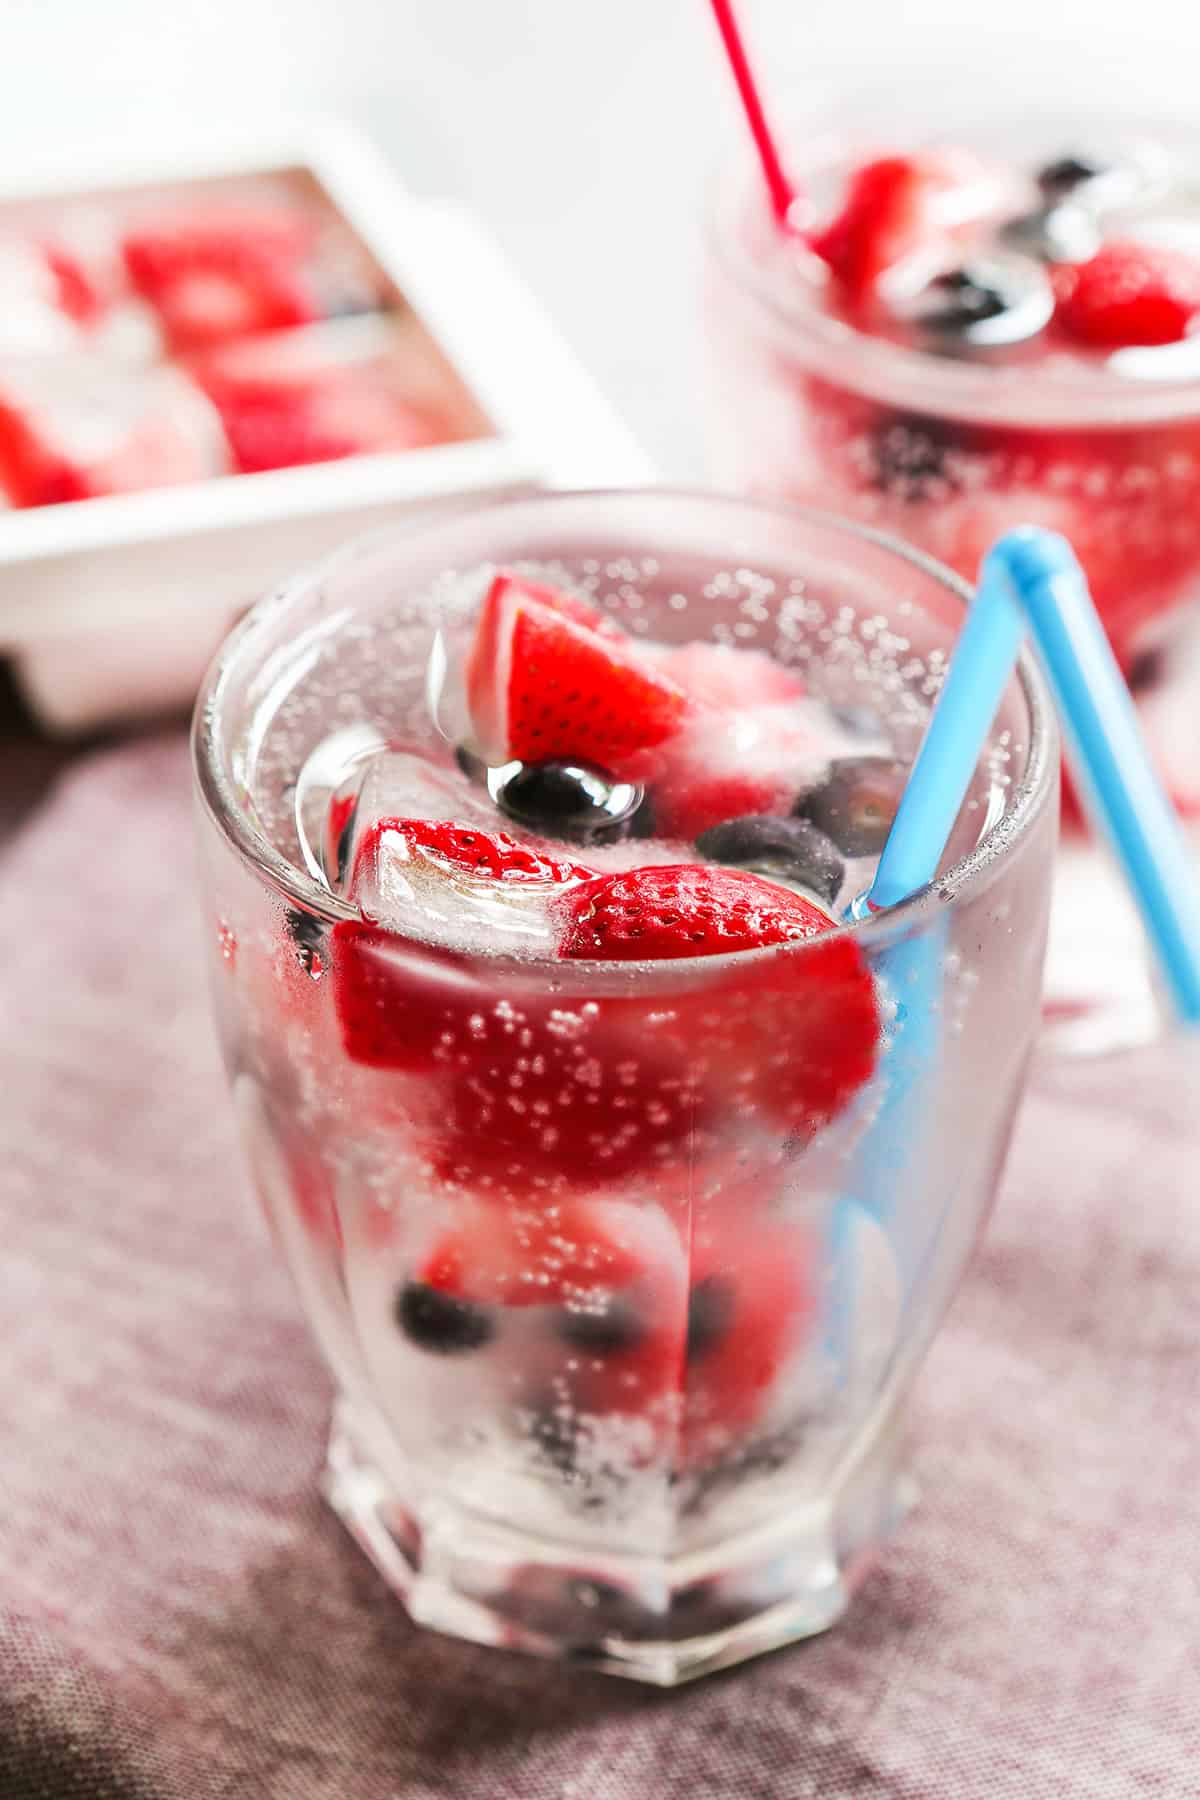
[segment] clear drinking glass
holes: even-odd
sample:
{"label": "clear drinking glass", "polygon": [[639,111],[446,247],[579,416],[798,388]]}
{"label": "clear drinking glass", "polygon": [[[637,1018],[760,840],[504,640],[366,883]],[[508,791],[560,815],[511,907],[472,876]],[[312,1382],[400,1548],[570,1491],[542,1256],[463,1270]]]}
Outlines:
{"label": "clear drinking glass", "polygon": [[[698,495],[653,491],[537,498],[372,538],[289,583],[253,611],[220,652],[198,702],[194,741],[214,1000],[233,1091],[259,1193],[339,1389],[324,1481],[328,1498],[417,1620],[468,1638],[572,1659],[668,1685],[831,1625],[904,1508],[904,1402],[991,1203],[1035,1031],[1057,817],[1057,738],[1040,677],[1023,661],[936,881],[900,909],[798,945],[656,963],[562,962],[484,942],[457,952],[364,923],[325,879],[321,831],[339,832],[396,745],[427,746],[437,781],[463,781],[428,719],[427,671],[441,667],[481,590],[471,571],[510,564],[587,592],[632,630],[674,642],[725,637],[767,650],[849,717],[870,702],[911,756],[960,618],[965,591],[953,576],[898,544],[834,518]],[[486,1306],[449,1311],[437,1343],[414,1341],[412,1275],[435,1241],[494,1282]],[[837,1085],[865,969],[881,1023],[872,1074],[851,1095]],[[352,955],[389,1045],[365,1055],[340,985]],[[589,1275],[600,1219],[620,1254]],[[588,1305],[561,1302],[564,1266],[587,1288]]]}
{"label": "clear drinking glass", "polygon": [[[870,333],[837,316],[770,218],[757,170],[748,165],[721,186],[711,222],[706,293],[709,465],[720,484],[751,496],[826,506],[901,537],[974,581],[983,552],[1000,533],[1020,523],[1045,525],[1069,537],[1086,569],[1094,597],[1139,704],[1148,739],[1177,806],[1186,818],[1200,819],[1200,732],[1197,728],[1200,570],[1200,341],[1124,353],[1108,361],[1040,338],[1010,355],[942,351]],[[1034,95],[1018,111],[974,94],[959,104],[952,74],[939,88],[917,81],[812,100],[790,140],[789,167],[824,214],[832,209],[845,172],[873,157],[957,145],[1032,179],[1032,171],[1072,152],[1127,163],[1143,172],[1144,194],[1102,215],[1103,226],[1200,249],[1200,147],[1194,133],[1124,119],[1116,105],[1103,117],[1073,114],[1056,95],[1040,112]],[[1087,834],[1072,803],[1065,819],[1047,966],[1047,1022],[1061,1048],[1099,1050],[1157,1035],[1160,1023],[1138,923],[1118,874]],[[1095,248],[1078,208],[1060,207],[1065,253],[1086,257]],[[1172,168],[1179,180],[1170,190],[1162,171]]]}

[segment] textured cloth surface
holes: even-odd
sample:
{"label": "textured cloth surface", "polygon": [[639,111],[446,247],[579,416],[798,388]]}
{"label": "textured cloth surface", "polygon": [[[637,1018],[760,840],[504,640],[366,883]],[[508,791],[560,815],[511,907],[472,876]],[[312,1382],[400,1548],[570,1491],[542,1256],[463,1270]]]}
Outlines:
{"label": "textured cloth surface", "polygon": [[0,1075],[0,1793],[4,1800],[427,1800],[801,1800],[805,1796],[939,1800],[1091,1800],[1200,1795],[1200,1415],[1196,1394],[1200,1317],[1200,1081],[1179,1050],[1037,1069],[990,1234],[928,1362],[917,1403],[917,1467],[925,1499],[841,1626],[824,1637],[668,1696],[418,1632],[316,1495],[330,1387],[244,1185],[207,1012],[182,737],[171,733],[85,754],[62,766],[0,747]]}

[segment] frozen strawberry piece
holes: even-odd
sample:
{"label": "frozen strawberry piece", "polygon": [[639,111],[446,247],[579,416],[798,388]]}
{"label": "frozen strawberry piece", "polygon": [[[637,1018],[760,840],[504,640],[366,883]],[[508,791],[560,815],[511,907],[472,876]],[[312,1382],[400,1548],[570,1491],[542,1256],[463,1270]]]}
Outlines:
{"label": "frozen strawberry piece", "polygon": [[829,916],[798,895],[746,871],[699,865],[657,865],[597,878],[568,891],[557,904],[564,923],[559,954],[566,959],[637,960],[705,956],[809,938],[831,928]]}
{"label": "frozen strawberry piece", "polygon": [[479,750],[489,760],[539,761],[575,756],[617,773],[634,752],[660,743],[678,729],[688,705],[681,689],[629,643],[583,619],[585,604],[556,590],[551,601],[522,581],[500,574],[485,599],[466,671],[468,701]]}
{"label": "frozen strawberry piece", "polygon": [[331,1178],[325,1166],[299,1146],[289,1152],[287,1161],[293,1199],[297,1213],[308,1232],[319,1241],[342,1245],[342,1235]]}
{"label": "frozen strawberry piece", "polygon": [[86,332],[101,322],[109,307],[96,274],[72,248],[56,239],[6,238],[0,241],[0,290],[5,302],[0,324],[0,352],[20,357],[78,350]]}
{"label": "frozen strawberry piece", "polygon": [[89,326],[97,322],[106,309],[99,285],[80,257],[64,244],[47,241],[40,248],[54,281],[57,302],[62,311],[79,325]]}
{"label": "frozen strawberry piece", "polygon": [[520,1010],[512,1031],[502,1035],[492,1028],[459,1063],[429,1156],[440,1178],[478,1193],[502,1197],[558,1199],[565,1192],[609,1186],[658,1167],[706,1142],[716,1112],[715,1099],[693,1075],[686,1049],[646,1034],[641,1009],[618,1000]]}
{"label": "frozen strawberry piece", "polygon": [[108,366],[94,357],[8,370],[0,381],[0,481],[17,507],[34,507],[202,480],[225,469],[217,424],[202,399],[175,371],[136,372]]}
{"label": "frozen strawberry piece", "polygon": [[682,1291],[683,1254],[677,1235],[658,1211],[619,1201],[579,1199],[549,1210],[466,1204],[430,1246],[417,1269],[415,1278],[439,1291],[474,1302],[521,1308],[557,1306],[596,1320],[610,1299],[635,1291],[645,1315],[660,1304],[664,1291]]}
{"label": "frozen strawberry piece", "polygon": [[917,156],[889,155],[864,164],[850,176],[842,209],[832,221],[809,237],[810,248],[825,262],[851,302],[867,300],[880,277],[904,258],[936,241],[949,225],[961,223],[961,215],[970,210],[970,196],[978,189],[981,202],[986,191],[981,165],[961,154],[946,153]]}
{"label": "frozen strawberry piece", "polygon": [[331,942],[334,1000],[343,1046],[353,1062],[372,1068],[426,1073],[479,1057],[492,1038],[521,1029],[525,1016],[520,1007],[498,1002],[487,992],[469,960],[445,951],[413,945],[383,928],[355,921],[341,921],[334,927]]}
{"label": "frozen strawberry piece", "polygon": [[652,1040],[659,1054],[675,1053],[699,1092],[714,1094],[730,1112],[784,1126],[794,1135],[808,1140],[838,1116],[874,1073],[883,1023],[874,979],[852,934],[833,931],[830,917],[798,895],[737,869],[656,866],[582,885],[557,902],[566,920],[561,952],[567,957],[631,959],[691,956],[784,943],[797,944],[796,951],[725,970],[713,985],[678,995],[657,1014]]}
{"label": "frozen strawberry piece", "polygon": [[700,1467],[714,1459],[761,1420],[783,1371],[810,1336],[815,1304],[810,1244],[802,1229],[759,1217],[748,1229],[738,1216],[699,1221],[691,1244],[681,1454],[684,1467]]}
{"label": "frozen strawberry piece", "polygon": [[1056,320],[1062,331],[1079,344],[1101,350],[1169,344],[1187,336],[1200,316],[1200,261],[1181,250],[1116,239],[1105,244],[1087,263],[1058,266],[1053,275],[1057,299]]}
{"label": "frozen strawberry piece", "polygon": [[374,822],[359,845],[358,862],[368,859],[381,841],[386,841],[390,855],[415,863],[424,863],[437,871],[460,874],[506,885],[557,884],[591,879],[593,871],[565,859],[554,857],[528,845],[520,844],[503,832],[488,833],[450,821],[407,819],[381,819]]}
{"label": "frozen strawberry piece", "polygon": [[230,206],[204,211],[185,211],[159,221],[149,221],[128,234],[123,244],[124,264],[135,289],[157,309],[172,349],[184,352],[233,337],[305,325],[322,316],[305,263],[314,241],[314,225],[304,214],[284,208],[252,209]]}
{"label": "frozen strawberry piece", "polygon": [[751,814],[789,813],[799,793],[819,778],[829,763],[830,747],[791,706],[725,712],[699,711],[662,750],[639,758],[630,768],[651,792],[657,831],[663,838],[689,840],[729,818]]}
{"label": "frozen strawberry piece", "polygon": [[322,334],[290,333],[228,346],[190,359],[190,373],[219,413],[238,472],[251,473],[342,459],[348,456],[424,448],[452,439],[456,434],[447,422],[413,404],[404,391],[397,372],[383,350],[369,357],[339,354],[339,345]]}

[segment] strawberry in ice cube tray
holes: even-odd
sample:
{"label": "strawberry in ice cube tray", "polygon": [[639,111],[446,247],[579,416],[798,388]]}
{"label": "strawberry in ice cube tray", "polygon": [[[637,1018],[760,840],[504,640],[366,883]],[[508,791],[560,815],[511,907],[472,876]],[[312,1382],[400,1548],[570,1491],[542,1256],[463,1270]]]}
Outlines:
{"label": "strawberry in ice cube tray", "polygon": [[316,243],[316,227],[309,215],[296,208],[228,205],[180,209],[141,222],[126,234],[122,247],[125,271],[134,289],[156,312],[171,350],[185,352],[233,338],[308,324],[324,316],[310,264]]}
{"label": "strawberry in ice cube tray", "polygon": [[79,349],[90,331],[102,321],[110,304],[101,279],[82,254],[64,240],[48,236],[0,239],[0,290],[4,297],[3,315],[0,319],[0,355],[19,357]]}
{"label": "strawberry in ice cube tray", "polygon": [[223,345],[191,357],[188,372],[219,414],[236,472],[251,473],[342,459],[354,455],[418,449],[450,441],[459,434],[448,421],[414,403],[384,343],[377,339],[346,338],[336,326],[304,332],[285,332]]}
{"label": "strawberry in ice cube tray", "polygon": [[227,455],[219,426],[206,402],[178,372],[168,367],[128,369],[99,356],[32,360],[0,371],[0,488],[16,507],[34,507],[193,482],[227,472]]}

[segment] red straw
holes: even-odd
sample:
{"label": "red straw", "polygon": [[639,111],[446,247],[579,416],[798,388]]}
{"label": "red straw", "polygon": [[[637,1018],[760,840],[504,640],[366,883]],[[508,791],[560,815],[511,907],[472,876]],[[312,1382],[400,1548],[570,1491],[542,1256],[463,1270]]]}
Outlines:
{"label": "red straw", "polygon": [[767,184],[772,208],[780,227],[790,229],[789,214],[797,196],[786,175],[767,121],[755,81],[747,59],[743,41],[733,11],[732,0],[711,0],[712,8],[720,31]]}

